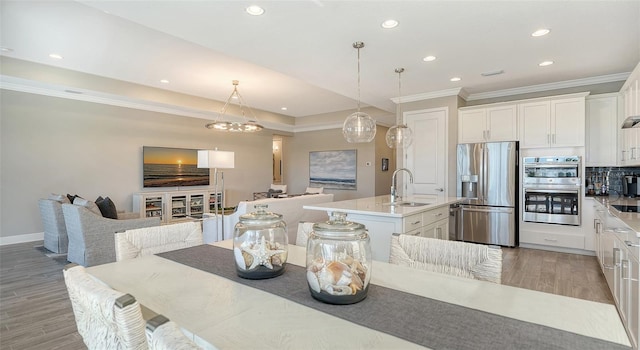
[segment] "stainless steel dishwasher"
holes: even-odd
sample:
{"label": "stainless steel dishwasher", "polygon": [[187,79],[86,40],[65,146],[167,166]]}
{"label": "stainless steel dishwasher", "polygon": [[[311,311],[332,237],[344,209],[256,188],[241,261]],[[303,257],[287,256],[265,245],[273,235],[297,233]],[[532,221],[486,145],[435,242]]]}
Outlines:
{"label": "stainless steel dishwasher", "polygon": [[450,205],[450,209],[449,211],[450,215],[449,222],[449,240],[462,240],[461,224],[460,222],[461,218],[460,214],[461,208],[459,203],[455,203]]}

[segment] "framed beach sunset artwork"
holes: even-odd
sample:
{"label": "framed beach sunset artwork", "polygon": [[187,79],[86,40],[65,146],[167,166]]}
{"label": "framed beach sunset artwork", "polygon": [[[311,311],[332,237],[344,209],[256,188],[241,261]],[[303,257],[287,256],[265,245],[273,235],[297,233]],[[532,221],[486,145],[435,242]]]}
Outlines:
{"label": "framed beach sunset artwork", "polygon": [[309,153],[309,173],[310,175],[309,186],[314,187],[323,187],[326,189],[357,190],[357,155],[356,150],[340,150],[338,151],[314,151]]}
{"label": "framed beach sunset artwork", "polygon": [[143,188],[156,187],[199,186],[209,186],[209,180],[210,168],[197,168],[197,149],[170,148],[166,147],[155,147],[143,146]]}

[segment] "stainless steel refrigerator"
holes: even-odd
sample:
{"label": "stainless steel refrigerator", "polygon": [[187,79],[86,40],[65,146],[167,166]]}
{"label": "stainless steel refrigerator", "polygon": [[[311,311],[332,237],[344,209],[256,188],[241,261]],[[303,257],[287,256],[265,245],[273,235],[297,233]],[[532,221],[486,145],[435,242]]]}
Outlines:
{"label": "stainless steel refrigerator", "polygon": [[491,142],[489,143],[459,144],[457,148],[457,196],[466,198],[457,210],[455,238],[458,240],[512,247],[519,245],[518,234],[518,160],[519,146],[518,142]]}

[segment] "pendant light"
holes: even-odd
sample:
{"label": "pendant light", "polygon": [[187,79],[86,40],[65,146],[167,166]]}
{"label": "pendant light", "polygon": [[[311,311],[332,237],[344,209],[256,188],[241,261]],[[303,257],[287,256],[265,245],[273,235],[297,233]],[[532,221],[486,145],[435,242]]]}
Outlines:
{"label": "pendant light", "polygon": [[[259,131],[263,129],[263,126],[257,123],[257,118],[251,109],[246,103],[238,91],[237,87],[239,84],[239,80],[233,80],[232,83],[234,87],[232,92],[214,122],[206,124],[205,127],[219,131],[241,133],[251,133]],[[238,101],[243,120],[242,122],[223,120],[229,106],[234,103],[230,102],[234,99]],[[252,114],[253,120],[248,119],[245,113],[245,105],[247,110]]]}
{"label": "pendant light", "polygon": [[364,143],[371,142],[374,138],[376,134],[376,121],[368,114],[360,111],[360,49],[365,46],[363,42],[353,42],[353,47],[357,49],[358,53],[358,83],[357,81],[358,89],[357,111],[354,113],[348,116],[344,122],[342,131],[345,139],[350,143]]}
{"label": "pendant light", "polygon": [[402,119],[403,117],[402,113],[401,96],[402,96],[401,89],[401,75],[404,71],[404,68],[396,68],[395,71],[398,75],[398,111],[397,124],[388,129],[386,136],[386,141],[387,145],[391,148],[406,148],[411,144],[412,140],[412,131],[407,125],[402,123]]}

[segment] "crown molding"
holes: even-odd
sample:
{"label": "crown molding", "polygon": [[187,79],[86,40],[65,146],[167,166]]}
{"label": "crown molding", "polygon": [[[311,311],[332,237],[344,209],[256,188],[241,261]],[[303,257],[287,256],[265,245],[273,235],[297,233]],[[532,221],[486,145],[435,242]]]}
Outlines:
{"label": "crown molding", "polygon": [[398,104],[401,100],[402,103],[412,102],[426,100],[436,98],[452,96],[460,96],[464,98],[468,93],[462,88],[454,88],[452,89],[443,90],[427,93],[419,94],[397,97],[391,99],[394,103]]}
{"label": "crown molding", "polygon": [[624,81],[630,76],[630,71],[625,73],[622,73],[579,79],[563,81],[552,83],[534,85],[510,89],[500,90],[489,92],[470,94],[467,98],[462,97],[467,101],[470,101],[508,96],[547,91],[582,86],[605,83],[620,81]]}
{"label": "crown molding", "polygon": [[437,91],[428,93],[397,97],[391,99],[394,103],[398,104],[400,100],[404,103],[457,95],[467,101],[486,99],[547,91],[582,86],[605,83],[620,81],[625,81],[630,76],[631,72],[620,73],[565,81],[543,84],[486,92],[470,94],[463,88],[457,88]]}
{"label": "crown molding", "polygon": [[[53,97],[101,104],[168,114],[170,114],[207,120],[214,120],[218,117],[218,113],[204,110],[156,102],[154,101],[130,98],[120,95],[108,94],[86,89],[80,89],[73,87],[51,84],[4,75],[0,75],[0,89],[29,93]],[[268,129],[289,132],[293,132],[294,126],[260,121],[263,126]],[[239,118],[235,118],[235,121],[243,121]]]}

